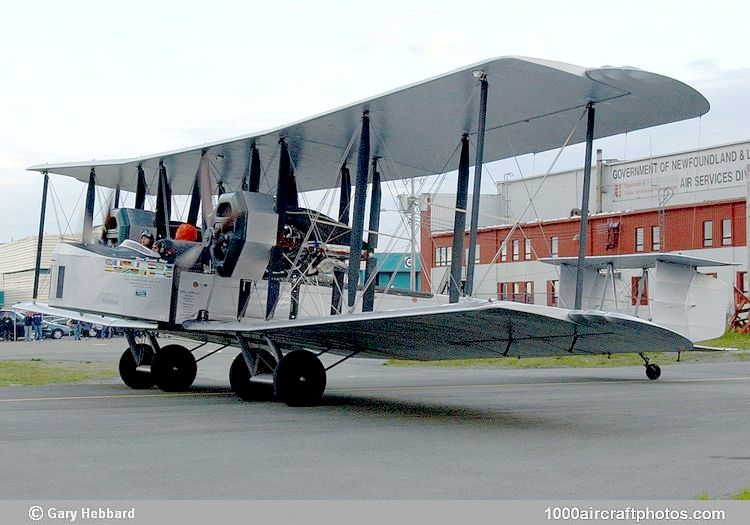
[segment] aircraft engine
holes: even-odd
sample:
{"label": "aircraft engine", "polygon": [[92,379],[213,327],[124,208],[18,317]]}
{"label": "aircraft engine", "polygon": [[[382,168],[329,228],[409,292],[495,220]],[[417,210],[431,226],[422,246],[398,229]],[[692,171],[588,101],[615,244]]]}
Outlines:
{"label": "aircraft engine", "polygon": [[210,254],[214,268],[220,276],[238,278],[259,281],[263,276],[267,266],[271,249],[276,243],[276,234],[278,217],[275,211],[272,197],[264,194],[245,192],[234,192],[221,195],[217,202],[213,228],[209,228],[205,234],[208,238],[204,239],[204,245],[210,246]]}

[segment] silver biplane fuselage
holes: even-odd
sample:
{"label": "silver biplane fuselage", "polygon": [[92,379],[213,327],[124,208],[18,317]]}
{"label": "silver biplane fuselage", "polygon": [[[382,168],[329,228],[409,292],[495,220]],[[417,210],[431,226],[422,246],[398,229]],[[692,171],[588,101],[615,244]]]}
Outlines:
{"label": "silver biplane fuselage", "polygon": [[[258,193],[238,192],[225,196],[219,201],[240,200],[246,205],[233,215],[234,222],[245,230],[232,250],[222,250],[224,258],[218,259],[209,243],[205,248],[209,258],[203,260],[199,257],[187,268],[179,268],[179,253],[164,253],[177,245],[182,252],[204,248],[202,242],[158,241],[154,251],[139,244],[140,226],[116,247],[98,244],[60,244],[51,258],[49,306],[60,308],[156,322],[164,329],[176,329],[188,321],[229,321],[277,319],[298,319],[320,317],[331,308],[333,276],[325,266],[334,257],[341,266],[341,256],[349,253],[340,246],[332,255],[325,243],[300,239],[300,245],[289,251],[298,261],[299,272],[295,275],[287,271],[280,284],[280,291],[272,315],[267,316],[268,282],[267,271],[271,249],[276,243],[277,216],[272,196]],[[375,310],[388,310],[448,303],[448,298],[396,289],[386,293],[376,290]],[[347,313],[362,312],[362,290],[358,290],[356,306]],[[222,275],[216,269],[231,260],[231,268]],[[318,256],[302,257],[301,251],[311,252]]]}

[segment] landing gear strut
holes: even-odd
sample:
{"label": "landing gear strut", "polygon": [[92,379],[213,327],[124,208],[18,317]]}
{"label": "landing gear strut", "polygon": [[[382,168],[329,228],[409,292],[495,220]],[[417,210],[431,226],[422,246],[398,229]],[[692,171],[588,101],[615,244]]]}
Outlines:
{"label": "landing gear strut", "polygon": [[153,358],[151,365],[151,374],[156,385],[165,392],[174,392],[185,391],[189,389],[195,379],[197,371],[197,366],[196,361],[192,353],[185,347],[178,345],[168,345],[161,348]]}
{"label": "landing gear strut", "polygon": [[655,380],[659,378],[661,374],[661,370],[659,366],[655,364],[650,363],[650,359],[643,354],[644,353],[639,353],[640,357],[644,360],[644,364],[646,371],[646,375],[649,380]]}
{"label": "landing gear strut", "polygon": [[[230,384],[233,391],[244,401],[268,401],[273,398],[274,390],[272,380],[274,370],[277,365],[276,358],[266,351],[256,351],[249,365],[244,352],[237,355],[231,365],[229,375]],[[255,369],[252,373],[250,367]]]}

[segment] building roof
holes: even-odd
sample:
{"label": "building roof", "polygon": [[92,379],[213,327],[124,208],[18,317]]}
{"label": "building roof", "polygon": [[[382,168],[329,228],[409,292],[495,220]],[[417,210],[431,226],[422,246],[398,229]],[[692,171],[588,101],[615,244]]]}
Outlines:
{"label": "building roof", "polygon": [[[731,266],[736,264],[716,260],[685,255],[678,253],[645,253],[641,254],[603,256],[585,256],[584,268],[595,269],[605,269],[611,264],[614,269],[632,269],[655,268],[657,261],[693,267],[704,267]],[[577,266],[578,257],[556,257],[554,258],[539,258],[541,262],[558,266],[566,265],[571,266]]]}

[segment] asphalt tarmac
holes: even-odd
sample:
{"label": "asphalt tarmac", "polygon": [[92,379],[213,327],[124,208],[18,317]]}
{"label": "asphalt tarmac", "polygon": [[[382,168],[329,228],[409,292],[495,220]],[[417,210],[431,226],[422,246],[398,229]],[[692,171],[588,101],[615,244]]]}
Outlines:
{"label": "asphalt tarmac", "polygon": [[[86,384],[0,388],[0,499],[690,499],[704,492],[717,496],[750,486],[750,362],[663,366],[661,380],[647,381],[643,368],[514,370],[496,369],[398,368],[375,361],[353,359],[332,370],[321,407],[291,408],[279,403],[243,403],[229,391],[227,372],[236,351],[229,349],[201,362],[193,392],[167,395],[157,390],[131,391],[117,380]],[[20,343],[0,344],[0,359],[30,358],[116,361],[126,344],[122,338],[109,341]]]}

